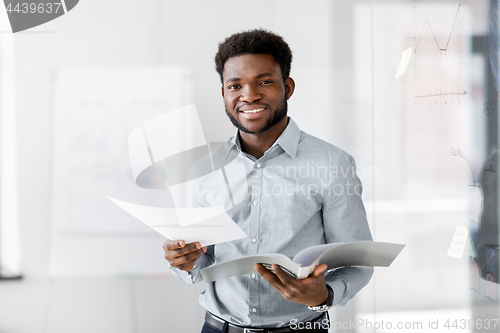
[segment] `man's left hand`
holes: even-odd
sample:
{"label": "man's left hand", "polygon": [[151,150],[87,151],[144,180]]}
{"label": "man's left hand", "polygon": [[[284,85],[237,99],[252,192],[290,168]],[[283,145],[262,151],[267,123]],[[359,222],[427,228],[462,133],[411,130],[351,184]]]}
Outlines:
{"label": "man's left hand", "polygon": [[310,306],[317,306],[325,303],[328,298],[328,290],[324,278],[323,272],[327,269],[327,265],[323,264],[316,267],[312,275],[304,279],[296,279],[290,276],[286,273],[276,264],[272,265],[272,272],[260,264],[255,264],[255,270],[269,282],[285,299]]}

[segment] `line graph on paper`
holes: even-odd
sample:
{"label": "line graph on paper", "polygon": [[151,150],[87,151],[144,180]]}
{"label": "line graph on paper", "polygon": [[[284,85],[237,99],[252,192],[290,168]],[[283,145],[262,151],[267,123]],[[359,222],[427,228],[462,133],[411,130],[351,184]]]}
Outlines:
{"label": "line graph on paper", "polygon": [[414,94],[415,100],[414,105],[420,104],[424,106],[436,106],[454,104],[460,104],[462,96],[467,93],[462,87],[462,75],[461,71],[462,59],[462,21],[461,17],[462,7],[461,3],[456,6],[453,11],[444,11],[442,7],[438,10],[424,13],[417,12],[417,7],[414,2],[413,10],[414,14]]}

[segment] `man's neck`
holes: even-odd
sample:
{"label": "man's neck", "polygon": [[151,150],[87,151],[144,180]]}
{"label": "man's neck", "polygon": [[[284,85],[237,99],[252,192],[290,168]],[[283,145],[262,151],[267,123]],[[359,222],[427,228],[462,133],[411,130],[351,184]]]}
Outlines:
{"label": "man's neck", "polygon": [[257,158],[257,159],[263,156],[266,151],[273,145],[285,129],[288,123],[288,117],[285,117],[282,121],[274,126],[270,129],[262,133],[253,134],[244,132],[240,130],[239,133],[240,137],[241,149],[245,152]]}

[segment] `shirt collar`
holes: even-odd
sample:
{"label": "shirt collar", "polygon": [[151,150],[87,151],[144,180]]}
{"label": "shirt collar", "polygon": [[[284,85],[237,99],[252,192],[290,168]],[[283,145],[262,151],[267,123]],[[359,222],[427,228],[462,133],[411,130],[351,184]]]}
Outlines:
{"label": "shirt collar", "polygon": [[[293,158],[295,158],[297,153],[298,145],[300,138],[300,129],[290,116],[288,118],[288,123],[286,128],[272,146],[267,151],[271,150],[274,146],[278,145],[287,153]],[[233,144],[231,149],[227,152],[226,157],[235,146],[241,153],[241,144],[239,134],[239,130],[236,130],[236,134],[229,140]]]}
{"label": "shirt collar", "polygon": [[292,118],[288,116],[288,124],[287,126],[275,143],[280,146],[287,153],[293,158],[295,159],[297,153],[300,136],[301,132],[299,128]]}

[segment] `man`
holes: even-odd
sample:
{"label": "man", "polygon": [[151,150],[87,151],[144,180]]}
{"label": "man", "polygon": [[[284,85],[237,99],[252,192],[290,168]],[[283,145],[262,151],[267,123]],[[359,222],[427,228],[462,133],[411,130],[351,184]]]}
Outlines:
{"label": "man", "polygon": [[[164,244],[165,256],[177,278],[193,284],[202,280],[200,270],[214,263],[237,257],[262,253],[281,253],[291,258],[302,249],[318,244],[364,240],[371,240],[361,196],[361,186],[352,157],[340,149],[301,131],[292,119],[287,116],[287,101],[293,94],[296,82],[289,76],[292,56],[288,45],[281,37],[264,30],[253,30],[232,35],[220,44],[214,61],[222,83],[221,90],[227,114],[237,129],[236,135],[229,140],[231,147],[244,157],[249,185],[248,196],[227,213],[248,234],[247,238],[202,248],[199,243],[186,244],[181,240],[167,240]],[[325,311],[332,305],[343,305],[368,283],[374,269],[367,267],[346,267],[326,272],[326,265],[319,265],[310,277],[300,280],[293,279],[274,264],[270,271],[259,264],[255,266],[257,274],[230,277],[211,283],[200,296],[200,303],[207,309],[206,322],[202,332],[244,332],[244,328],[263,328],[275,332],[287,332],[295,328],[316,328],[307,332],[327,332]],[[201,189],[195,193],[197,205],[211,204]]]}

